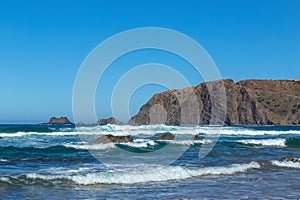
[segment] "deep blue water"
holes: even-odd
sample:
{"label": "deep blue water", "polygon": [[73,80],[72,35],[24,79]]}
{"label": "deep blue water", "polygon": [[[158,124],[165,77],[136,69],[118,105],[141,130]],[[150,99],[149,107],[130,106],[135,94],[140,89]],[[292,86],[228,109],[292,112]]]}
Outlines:
{"label": "deep blue water", "polygon": [[[261,127],[182,127],[158,125],[138,126],[119,126],[111,125],[91,127],[57,126],[23,125],[0,125],[0,199],[116,199],[133,199],[148,198],[177,199],[181,198],[196,199],[210,198],[215,199],[277,199],[300,199],[300,163],[278,161],[281,157],[290,156],[300,157],[300,127],[279,126]],[[93,140],[105,134],[122,135],[132,135],[134,143],[112,144],[90,144]],[[155,141],[151,140],[155,135],[167,132],[175,135],[175,141]],[[201,141],[194,141],[192,136],[200,134]]]}

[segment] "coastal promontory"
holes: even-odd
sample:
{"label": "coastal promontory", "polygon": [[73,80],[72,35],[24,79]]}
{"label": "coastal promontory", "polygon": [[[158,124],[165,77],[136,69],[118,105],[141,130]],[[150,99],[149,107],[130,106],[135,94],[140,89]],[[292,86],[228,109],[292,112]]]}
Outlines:
{"label": "coastal promontory", "polygon": [[[181,112],[182,106],[191,107],[197,105],[196,109],[190,109],[189,115],[194,116],[200,116],[197,124],[202,125],[291,125],[300,125],[300,82],[296,80],[246,80],[235,82],[230,79],[221,80],[201,83],[199,85],[179,90],[170,90],[156,94],[144,105],[140,109],[138,113],[130,119],[129,124],[147,124],[160,123],[172,125],[182,125],[182,117]],[[211,92],[221,84],[224,89],[226,98],[221,103],[225,104],[224,119],[220,124],[216,123],[211,123],[212,111],[212,97]],[[196,98],[191,102],[192,96],[186,91],[192,91]],[[181,97],[181,101],[179,104],[178,93]],[[151,120],[151,115],[155,116],[153,120],[153,116]],[[213,111],[218,113],[218,110]],[[221,109],[219,112],[222,113]]]}

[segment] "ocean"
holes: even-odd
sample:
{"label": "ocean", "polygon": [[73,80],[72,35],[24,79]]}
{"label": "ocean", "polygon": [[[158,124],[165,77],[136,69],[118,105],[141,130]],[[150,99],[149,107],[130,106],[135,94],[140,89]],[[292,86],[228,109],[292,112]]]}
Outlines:
{"label": "ocean", "polygon": [[[288,161],[279,162],[280,157],[293,156],[300,159],[300,126],[229,126],[225,127],[203,126],[184,127],[180,126],[152,125],[135,126],[123,125],[108,125],[88,127],[28,125],[0,125],[0,199],[300,199],[300,163]],[[106,134],[117,135],[131,135],[135,141],[129,143],[122,143],[92,144],[91,142],[101,136]],[[169,133],[175,135],[175,140],[153,140],[158,134]],[[201,140],[193,140],[193,135],[199,135]]]}

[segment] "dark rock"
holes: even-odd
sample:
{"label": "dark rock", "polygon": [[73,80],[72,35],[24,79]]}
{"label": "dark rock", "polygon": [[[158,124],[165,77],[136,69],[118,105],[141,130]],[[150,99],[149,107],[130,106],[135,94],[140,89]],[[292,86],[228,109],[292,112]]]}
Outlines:
{"label": "dark rock", "polygon": [[59,118],[53,117],[52,116],[48,123],[46,123],[44,124],[51,125],[72,125],[73,123],[69,121],[70,120],[66,117],[61,117]]}
{"label": "dark rock", "polygon": [[161,134],[157,137],[153,138],[153,140],[174,140],[175,136],[173,134],[169,133],[163,133]]}
{"label": "dark rock", "polygon": [[194,135],[193,140],[201,140],[200,136],[198,135]]}
{"label": "dark rock", "polygon": [[[249,80],[241,81],[236,83],[231,79],[222,80],[202,83],[197,86],[186,88],[179,90],[170,90],[156,94],[144,105],[140,109],[137,115],[133,116],[128,123],[140,125],[145,124],[152,124],[183,125],[188,124],[193,125],[197,124],[204,125],[236,125],[300,125],[300,85],[297,81],[291,80]],[[220,95],[225,96],[218,90],[222,85],[225,89],[227,99],[223,102],[216,101]],[[220,118],[212,122],[213,117],[213,113],[220,113]],[[181,113],[183,108],[188,110],[188,117]],[[226,114],[222,105],[226,105]],[[196,94],[197,101],[192,100]]]}
{"label": "dark rock", "polygon": [[300,159],[296,158],[293,156],[287,156],[289,157],[284,157],[279,160],[281,162],[289,161],[294,162],[300,162]]}
{"label": "dark rock", "polygon": [[104,135],[93,141],[92,144],[98,144],[115,143],[126,143],[133,142],[133,138],[130,136],[114,136],[110,134],[108,135]]}
{"label": "dark rock", "polygon": [[112,117],[105,119],[101,119],[97,121],[97,124],[100,125],[114,124],[118,125],[122,125],[122,122],[121,122],[115,118],[113,117]]}

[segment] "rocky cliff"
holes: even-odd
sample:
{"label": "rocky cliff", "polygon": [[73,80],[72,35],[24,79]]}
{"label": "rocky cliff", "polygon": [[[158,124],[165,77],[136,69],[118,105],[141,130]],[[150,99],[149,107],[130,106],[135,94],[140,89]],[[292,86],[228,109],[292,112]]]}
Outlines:
{"label": "rocky cliff", "polygon": [[[292,80],[246,80],[235,83],[232,79],[223,80],[203,83],[193,87],[186,88],[179,90],[169,90],[155,95],[144,105],[140,109],[139,113],[130,119],[129,124],[156,124],[160,123],[174,125],[188,124],[215,125],[220,125],[224,124],[229,125],[300,125],[300,82]],[[224,95],[215,95],[213,91],[222,91],[218,88],[224,88]],[[219,113],[219,120],[212,120],[215,113]],[[181,114],[184,107],[185,113]]]}

